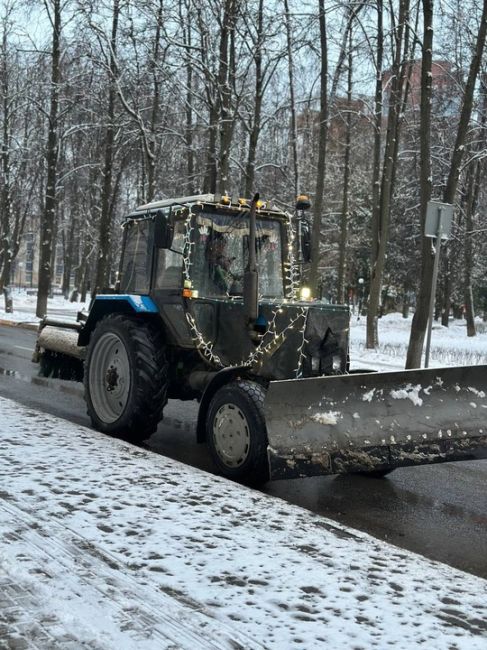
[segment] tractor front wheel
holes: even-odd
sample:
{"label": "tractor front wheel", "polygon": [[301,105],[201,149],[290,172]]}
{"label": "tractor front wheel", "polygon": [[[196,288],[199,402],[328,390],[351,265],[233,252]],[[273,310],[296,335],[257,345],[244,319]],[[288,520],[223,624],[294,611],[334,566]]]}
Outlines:
{"label": "tractor front wheel", "polygon": [[97,325],[91,337],[86,357],[84,378],[87,407],[93,426],[100,431],[134,441],[141,441],[147,438],[156,430],[167,400],[167,364],[162,334],[155,325],[135,318],[119,314],[104,317]]}
{"label": "tractor front wheel", "polygon": [[269,468],[267,454],[268,441],[263,408],[265,389],[260,385],[252,381],[242,380],[225,385],[216,392],[209,406],[206,422],[206,436],[209,450],[219,473],[228,478],[249,484],[260,484],[269,480]]}

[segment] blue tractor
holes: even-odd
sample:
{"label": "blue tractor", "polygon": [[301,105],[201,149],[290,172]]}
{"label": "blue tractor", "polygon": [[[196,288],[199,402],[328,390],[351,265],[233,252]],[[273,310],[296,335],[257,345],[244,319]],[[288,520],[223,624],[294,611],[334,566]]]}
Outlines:
{"label": "blue tractor", "polygon": [[[94,296],[87,314],[80,313],[75,324],[45,318],[41,324],[35,354],[42,374],[84,381],[86,404],[94,428],[108,434],[142,442],[156,430],[168,399],[199,400],[197,441],[207,443],[218,472],[232,479],[255,483],[277,478],[358,471],[381,476],[398,466],[467,458],[475,448],[487,445],[485,367],[352,375],[348,373],[349,307],[315,299],[302,284],[302,268],[309,261],[310,239],[305,212],[310,203],[300,196],[293,216],[259,200],[258,194],[251,201],[211,195],[199,195],[149,203],[138,208],[125,219],[119,276],[116,287]],[[472,390],[476,390],[477,409],[471,408]]]}

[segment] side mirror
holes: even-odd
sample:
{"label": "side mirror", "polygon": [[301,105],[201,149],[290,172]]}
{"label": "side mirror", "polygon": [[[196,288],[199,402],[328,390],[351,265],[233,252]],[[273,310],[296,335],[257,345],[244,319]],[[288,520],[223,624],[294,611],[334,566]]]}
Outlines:
{"label": "side mirror", "polygon": [[168,249],[172,246],[173,232],[169,219],[169,215],[160,210],[155,214],[154,225],[154,244],[157,249]]}
{"label": "side mirror", "polygon": [[308,264],[311,260],[311,234],[309,222],[303,219],[301,222],[301,242],[300,242],[303,261]]}

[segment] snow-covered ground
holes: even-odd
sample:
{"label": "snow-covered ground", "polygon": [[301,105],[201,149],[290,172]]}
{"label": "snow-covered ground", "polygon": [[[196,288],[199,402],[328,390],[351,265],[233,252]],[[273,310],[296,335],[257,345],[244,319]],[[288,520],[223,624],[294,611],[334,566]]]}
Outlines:
{"label": "snow-covered ground", "polygon": [[[404,369],[412,320],[412,316],[406,319],[397,313],[391,313],[379,319],[379,348],[375,351],[365,349],[366,333],[366,317],[361,317],[359,321],[356,315],[351,316],[351,354],[352,368],[370,368],[380,370]],[[434,322],[432,331],[430,367],[487,364],[487,325],[480,318],[476,320],[477,332],[476,337],[467,337],[465,320],[451,320],[448,328]]]}
{"label": "snow-covered ground", "polygon": [[[4,297],[0,293],[0,321],[8,321],[14,323],[38,323],[40,319],[35,316],[37,297],[32,291],[13,289],[11,294],[13,302],[13,313],[6,313]],[[86,304],[79,302],[72,303],[64,298],[62,295],[56,295],[48,299],[48,315],[59,317],[64,315],[75,318],[77,312],[88,307],[88,301]]]}
{"label": "snow-covered ground", "polygon": [[82,427],[0,398],[0,631],[0,648],[7,639],[7,647],[133,649],[266,648],[440,648],[483,649],[487,647],[487,581],[433,562],[286,503]]}

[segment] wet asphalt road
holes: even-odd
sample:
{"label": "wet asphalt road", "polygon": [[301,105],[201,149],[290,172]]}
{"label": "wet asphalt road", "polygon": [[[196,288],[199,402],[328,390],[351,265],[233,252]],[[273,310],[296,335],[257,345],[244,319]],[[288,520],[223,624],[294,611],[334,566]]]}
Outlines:
{"label": "wet asphalt road", "polygon": [[[484,459],[412,468],[398,469],[383,480],[357,476],[323,477],[271,482],[262,491],[302,507],[438,561],[487,578],[487,452]],[[0,326],[0,395],[89,427],[80,384],[36,377],[37,367],[30,362],[36,332],[18,328]],[[213,470],[205,447],[195,443],[196,402],[171,401],[166,408],[164,421],[147,443],[153,451],[209,471]]]}

